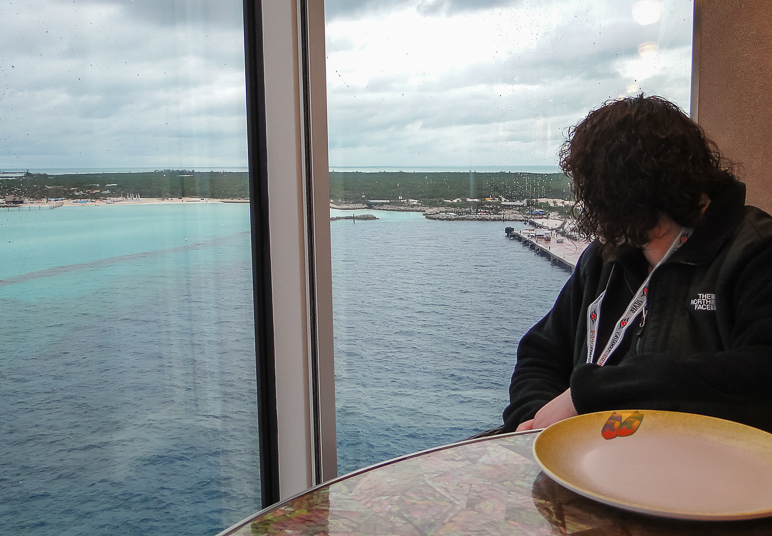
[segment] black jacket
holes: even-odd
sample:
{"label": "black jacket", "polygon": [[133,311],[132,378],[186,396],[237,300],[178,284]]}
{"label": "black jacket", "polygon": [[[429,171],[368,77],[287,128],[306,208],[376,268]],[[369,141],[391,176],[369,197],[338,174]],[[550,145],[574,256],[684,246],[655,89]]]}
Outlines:
{"label": "black jacket", "polygon": [[521,339],[510,389],[510,404],[504,412],[505,430],[514,430],[520,422],[531,419],[542,406],[570,386],[573,403],[579,414],[618,409],[659,409],[703,414],[733,420],[772,431],[772,217],[757,208],[745,206],[745,187],[738,183],[714,197],[705,213],[705,221],[675,253],[655,271],[649,284],[647,316],[642,328],[640,315],[606,365],[587,364],[586,309],[609,284],[601,310],[597,354],[605,345],[612,328],[647,275],[649,265],[638,248],[618,252],[612,260],[603,260],[600,244],[591,244],[580,258],[577,268],[562,290],[552,310]]}

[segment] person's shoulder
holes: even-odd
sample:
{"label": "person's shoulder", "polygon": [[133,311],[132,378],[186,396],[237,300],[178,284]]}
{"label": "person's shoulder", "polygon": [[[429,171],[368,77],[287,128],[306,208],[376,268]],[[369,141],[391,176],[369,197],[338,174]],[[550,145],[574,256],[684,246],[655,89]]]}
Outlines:
{"label": "person's shoulder", "polygon": [[744,219],[759,220],[772,220],[772,215],[758,207],[751,205],[746,205]]}
{"label": "person's shoulder", "polygon": [[763,210],[757,207],[749,205],[745,207],[743,217],[737,229],[736,236],[742,236],[747,239],[761,241],[765,241],[772,238],[772,216]]}
{"label": "person's shoulder", "polygon": [[588,245],[578,260],[576,268],[580,273],[586,273],[591,270],[595,269],[601,265],[606,261],[604,254],[604,246],[600,241],[596,239]]}
{"label": "person's shoulder", "polygon": [[602,258],[603,249],[603,245],[600,241],[596,239],[591,242],[585,249],[580,257],[579,263],[586,262],[592,259],[598,258]]}
{"label": "person's shoulder", "polygon": [[742,218],[732,234],[729,245],[731,257],[749,259],[759,255],[772,256],[772,216],[766,212],[754,206],[745,206]]}

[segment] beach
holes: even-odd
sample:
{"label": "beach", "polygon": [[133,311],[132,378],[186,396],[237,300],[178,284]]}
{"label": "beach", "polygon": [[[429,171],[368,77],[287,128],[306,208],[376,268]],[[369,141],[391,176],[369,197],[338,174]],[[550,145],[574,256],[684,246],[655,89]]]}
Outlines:
{"label": "beach", "polygon": [[0,205],[0,209],[13,210],[39,210],[47,208],[72,207],[86,207],[120,205],[128,206],[143,205],[157,205],[162,204],[166,205],[192,203],[249,203],[248,199],[219,199],[190,197],[176,198],[157,198],[150,197],[146,198],[125,198],[91,199],[86,200],[74,199],[69,199],[43,202],[39,201]]}

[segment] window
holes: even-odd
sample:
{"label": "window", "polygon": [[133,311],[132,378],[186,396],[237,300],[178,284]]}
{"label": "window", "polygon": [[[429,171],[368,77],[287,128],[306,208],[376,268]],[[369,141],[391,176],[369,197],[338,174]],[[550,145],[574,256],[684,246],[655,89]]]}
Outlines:
{"label": "window", "polygon": [[[0,208],[2,347],[0,402],[6,411],[0,425],[5,450],[0,454],[1,528],[5,532],[57,530],[74,534],[105,527],[131,533],[213,533],[260,508],[253,348],[274,342],[254,339],[251,296],[252,262],[249,209],[245,203],[214,203],[227,197],[244,201],[246,150],[241,3],[190,0],[158,3],[77,1],[0,7],[3,134],[0,138],[0,187],[8,207]],[[520,201],[565,195],[547,179],[564,129],[606,98],[641,91],[661,93],[688,108],[691,7],[687,1],[583,3],[495,2],[488,12],[477,2],[327,2],[330,165],[327,156],[322,3],[247,2],[262,16],[265,69],[265,119],[270,201],[273,283],[276,342],[277,439],[283,497],[340,471],[458,438],[498,423],[518,335],[550,305],[548,297],[569,274],[504,238],[505,221],[458,222],[441,202],[435,204],[452,221],[431,220],[414,211],[347,210],[338,215],[358,217],[328,223],[328,203],[388,200],[407,208],[455,193],[457,216],[472,210],[483,220],[487,195]],[[412,181],[381,181],[391,189],[358,191],[357,173],[410,172]],[[629,21],[636,5],[661,6],[660,18],[648,25]],[[332,331],[330,264],[334,270],[337,378],[331,375]],[[330,389],[337,383],[340,461],[327,459],[336,451]],[[503,184],[485,173],[537,173]],[[152,196],[186,198],[184,203],[147,204]],[[532,16],[512,17],[512,9],[536,9]],[[370,31],[373,44],[363,41],[356,24]],[[349,62],[365,57],[378,71]],[[409,113],[417,102],[425,113],[417,118]],[[610,38],[617,34],[629,37],[627,45]],[[316,437],[303,428],[317,422]],[[513,286],[528,290],[513,299]],[[328,191],[327,167],[334,171]]]}
{"label": "window", "polygon": [[522,228],[538,215],[540,225],[558,225],[567,218],[565,204],[570,201],[570,186],[557,167],[557,151],[568,128],[606,100],[639,93],[660,94],[689,109],[691,66],[692,3],[684,0],[660,0],[591,2],[550,0],[482,2],[448,1],[349,2],[326,0],[327,77],[331,215],[331,221],[339,471],[344,472],[396,456],[461,439],[500,424],[519,337],[549,309],[570,272],[505,238],[505,227]]}
{"label": "window", "polygon": [[53,1],[4,4],[0,9],[1,64],[3,133],[0,137],[0,256],[0,346],[0,393],[2,450],[0,457],[0,533],[17,534],[121,532],[127,534],[213,534],[260,509],[249,190],[247,155],[242,2],[181,0],[170,2]]}

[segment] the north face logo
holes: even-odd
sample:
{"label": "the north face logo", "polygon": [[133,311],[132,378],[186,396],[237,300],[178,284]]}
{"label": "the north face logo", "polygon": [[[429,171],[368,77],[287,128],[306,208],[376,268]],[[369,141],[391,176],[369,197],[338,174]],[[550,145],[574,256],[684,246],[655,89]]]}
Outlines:
{"label": "the north face logo", "polygon": [[709,293],[699,293],[697,298],[690,301],[690,305],[691,304],[695,311],[702,310],[709,310],[713,311],[716,310],[715,299],[715,294]]}

